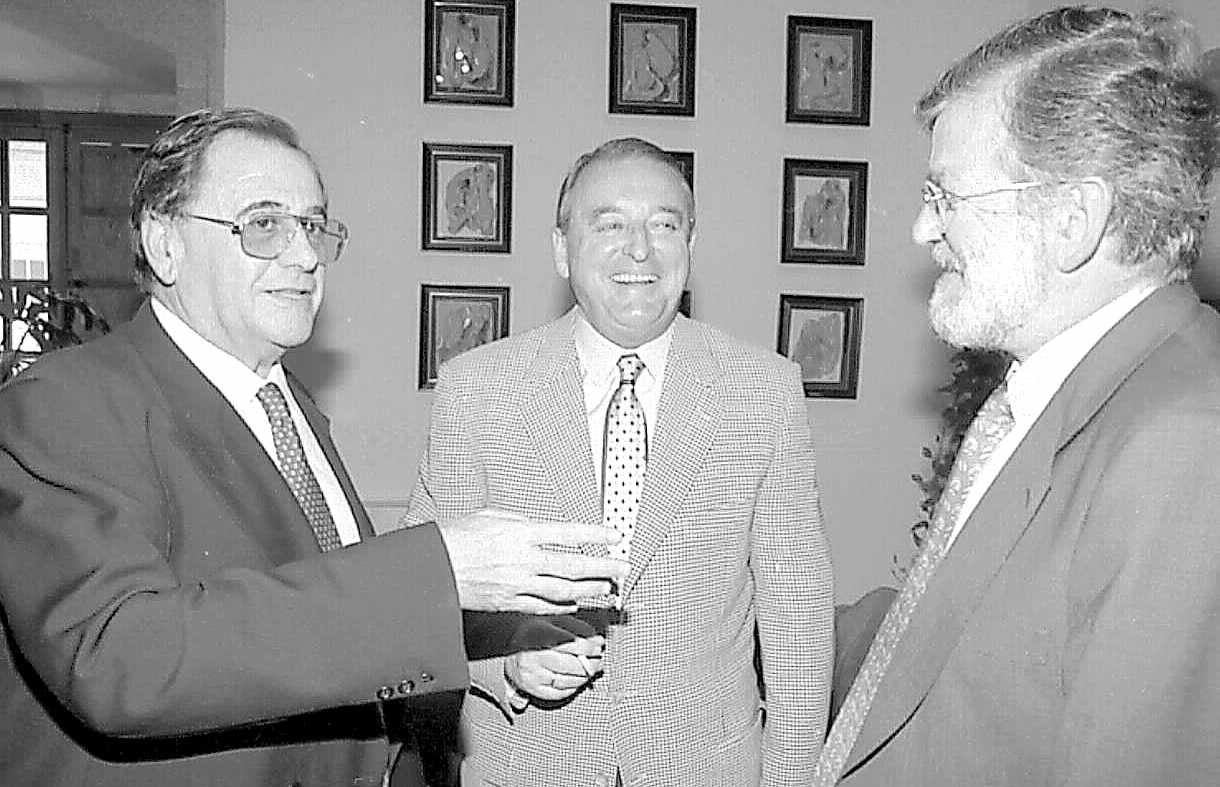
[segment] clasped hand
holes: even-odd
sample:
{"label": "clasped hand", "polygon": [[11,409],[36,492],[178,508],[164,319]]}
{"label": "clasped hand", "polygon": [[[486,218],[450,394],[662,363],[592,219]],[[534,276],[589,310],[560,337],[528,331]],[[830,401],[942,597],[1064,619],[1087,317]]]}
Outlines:
{"label": "clasped hand", "polygon": [[601,672],[605,639],[584,621],[567,616],[529,620],[519,628],[512,641],[515,653],[504,660],[504,674],[509,683],[519,692],[536,699],[556,701],[568,698]]}

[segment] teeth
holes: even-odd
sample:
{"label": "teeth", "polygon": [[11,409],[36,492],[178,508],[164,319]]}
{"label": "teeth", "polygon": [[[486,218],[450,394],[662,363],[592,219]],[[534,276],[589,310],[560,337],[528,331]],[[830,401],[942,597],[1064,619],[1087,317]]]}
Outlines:
{"label": "teeth", "polygon": [[642,284],[653,283],[658,280],[657,276],[650,274],[620,273],[616,273],[611,276],[611,280],[620,284]]}

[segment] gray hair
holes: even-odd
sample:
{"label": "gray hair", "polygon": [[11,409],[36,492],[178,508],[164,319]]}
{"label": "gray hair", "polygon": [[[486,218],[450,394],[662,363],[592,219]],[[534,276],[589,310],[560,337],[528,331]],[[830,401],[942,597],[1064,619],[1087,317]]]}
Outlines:
{"label": "gray hair", "polygon": [[916,115],[929,132],[946,105],[959,95],[994,88],[1004,90],[1005,123],[1020,178],[1070,180],[1093,176],[1103,178],[1113,190],[1114,202],[1107,230],[1121,240],[1124,262],[1149,266],[1169,280],[1185,280],[1199,253],[1199,239],[1208,214],[1207,189],[1217,159],[1217,100],[1201,81],[1193,29],[1182,19],[1160,9],[1131,14],[1112,9],[1079,6],[1055,9],[1006,28],[950,67],[917,103]]}
{"label": "gray hair", "polygon": [[570,195],[583,172],[594,162],[634,159],[645,159],[659,163],[671,170],[682,184],[689,210],[688,217],[688,231],[693,230],[695,223],[695,205],[693,192],[676,160],[662,149],[650,142],[636,137],[627,137],[607,141],[592,151],[582,154],[570,168],[560,188],[557,201],[555,226],[562,231],[567,231],[571,218]]}
{"label": "gray hair", "polygon": [[202,175],[204,159],[207,149],[217,136],[227,131],[239,131],[278,142],[305,155],[310,161],[321,184],[321,176],[308,153],[301,146],[297,132],[290,124],[278,117],[256,109],[238,108],[215,110],[205,108],[179,117],[161,134],[145,152],[138,169],[131,195],[130,225],[132,246],[135,257],[134,276],[143,289],[147,289],[155,279],[141,242],[140,226],[146,215],[179,216],[196,194]]}

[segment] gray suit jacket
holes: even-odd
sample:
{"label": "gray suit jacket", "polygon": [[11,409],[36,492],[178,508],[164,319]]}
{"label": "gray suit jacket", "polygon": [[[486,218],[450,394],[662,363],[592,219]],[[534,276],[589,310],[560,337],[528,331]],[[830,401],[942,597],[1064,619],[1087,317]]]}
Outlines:
{"label": "gray suit jacket", "polygon": [[1220,319],[1183,284],[1159,289],[1107,333],[1067,379],[970,517],[913,616],[849,760],[845,786],[874,785],[1216,785],[1220,779],[1220,618]]}
{"label": "gray suit jacket", "polygon": [[329,435],[329,425],[300,386],[292,388],[356,515],[365,542],[319,558],[312,530],[275,465],[233,408],[172,343],[146,305],[131,323],[94,342],[43,358],[0,392],[0,590],[6,635],[0,651],[0,784],[72,787],[335,785],[378,782],[389,748],[387,734],[402,708],[379,700],[465,687],[467,677],[455,588],[443,546],[434,526],[375,538]]}
{"label": "gray suit jacket", "polygon": [[[832,582],[827,543],[823,535],[805,403],[796,368],[776,355],[754,350],[703,324],[679,317],[675,325],[625,586],[623,620],[608,625],[605,674],[569,702],[505,713],[501,659],[472,664],[472,690],[464,709],[471,763],[488,785],[563,786],[590,784],[621,767],[625,782],[653,785],[731,785],[804,783],[812,770],[826,723],[832,648]],[[464,354],[441,368],[429,442],[410,510],[412,522],[451,517],[485,504],[543,519],[601,523],[601,512],[573,332],[574,314],[570,313],[551,324]],[[767,694],[766,727],[762,723],[754,658],[756,621]]]}

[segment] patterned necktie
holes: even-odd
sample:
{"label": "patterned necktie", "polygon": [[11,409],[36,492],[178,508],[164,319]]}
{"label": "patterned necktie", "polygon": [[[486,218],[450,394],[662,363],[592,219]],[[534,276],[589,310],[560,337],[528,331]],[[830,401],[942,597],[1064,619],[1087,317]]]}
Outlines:
{"label": "patterned necktie", "polygon": [[994,449],[1012,428],[1013,418],[1007,400],[1006,388],[1002,383],[984,403],[964,436],[945,487],[938,502],[927,539],[908,575],[905,585],[884,619],[832,728],[818,761],[814,781],[815,787],[829,787],[836,784],[856,740],[897,645],[909,623],[912,614],[941,560],[946,553],[962,506],[972,485]]}
{"label": "patterned necktie", "polygon": [[267,414],[272,429],[273,441],[282,474],[312,528],[321,551],[325,552],[342,547],[338,531],[316,478],[306,460],[298,431],[290,415],[283,393],[275,383],[267,383],[257,393],[257,397]]}
{"label": "patterned necktie", "polygon": [[609,403],[606,416],[603,446],[602,502],[603,524],[615,528],[624,538],[611,549],[611,556],[626,560],[645,474],[648,453],[646,423],[643,411],[635,391],[635,382],[645,366],[636,354],[621,356],[617,363],[620,374],[620,382]]}

